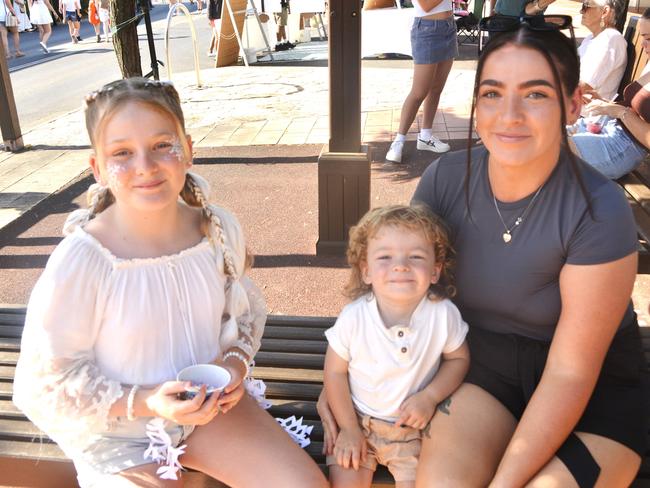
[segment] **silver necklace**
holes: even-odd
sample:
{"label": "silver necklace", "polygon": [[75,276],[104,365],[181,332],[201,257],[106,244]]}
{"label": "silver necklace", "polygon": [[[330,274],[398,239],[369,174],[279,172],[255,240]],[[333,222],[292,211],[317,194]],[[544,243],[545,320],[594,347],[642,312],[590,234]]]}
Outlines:
{"label": "silver necklace", "polygon": [[503,242],[507,244],[512,240],[512,233],[516,227],[523,223],[526,216],[544,185],[541,185],[536,192],[531,200],[527,206],[521,214],[515,221],[513,225],[509,229],[506,225],[499,208],[495,196],[493,192],[493,199],[495,208],[505,230],[505,231],[502,235]]}

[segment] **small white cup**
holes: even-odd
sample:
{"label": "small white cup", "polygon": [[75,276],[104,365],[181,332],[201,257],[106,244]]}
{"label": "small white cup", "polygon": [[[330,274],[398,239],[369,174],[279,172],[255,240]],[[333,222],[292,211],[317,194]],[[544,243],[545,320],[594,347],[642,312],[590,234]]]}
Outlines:
{"label": "small white cup", "polygon": [[223,390],[231,381],[231,375],[228,370],[220,366],[212,364],[200,364],[198,365],[188,366],[180,371],[177,376],[177,381],[188,381],[192,382],[192,386],[186,388],[185,399],[191,399],[199,392],[201,385],[206,385],[206,396],[216,393],[220,394]]}

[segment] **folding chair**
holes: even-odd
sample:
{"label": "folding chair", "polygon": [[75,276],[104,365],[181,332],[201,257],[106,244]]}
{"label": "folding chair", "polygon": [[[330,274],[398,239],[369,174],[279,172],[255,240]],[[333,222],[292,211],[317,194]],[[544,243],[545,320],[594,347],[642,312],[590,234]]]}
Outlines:
{"label": "folding chair", "polygon": [[473,12],[469,10],[469,3],[462,0],[454,0],[453,2],[454,14],[457,31],[457,36],[459,45],[467,43],[472,44],[478,43],[480,32],[478,26],[480,18]]}

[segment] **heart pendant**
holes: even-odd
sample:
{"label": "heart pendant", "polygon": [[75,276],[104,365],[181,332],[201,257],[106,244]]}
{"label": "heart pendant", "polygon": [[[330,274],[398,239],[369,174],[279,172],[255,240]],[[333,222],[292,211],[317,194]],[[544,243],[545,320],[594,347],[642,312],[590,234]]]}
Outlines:
{"label": "heart pendant", "polygon": [[508,232],[504,232],[502,236],[503,240],[505,243],[509,243],[510,242],[512,237],[510,233]]}

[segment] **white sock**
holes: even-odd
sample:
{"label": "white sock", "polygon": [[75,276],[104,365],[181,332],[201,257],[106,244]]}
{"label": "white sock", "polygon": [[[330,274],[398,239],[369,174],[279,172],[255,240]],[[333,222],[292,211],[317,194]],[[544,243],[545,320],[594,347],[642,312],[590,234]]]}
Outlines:
{"label": "white sock", "polygon": [[395,137],[394,142],[405,142],[406,140],[406,136],[405,134],[401,134],[397,133]]}
{"label": "white sock", "polygon": [[424,141],[429,141],[431,138],[432,134],[432,130],[431,128],[427,129],[423,128],[424,129],[421,129],[419,134],[419,138]]}

